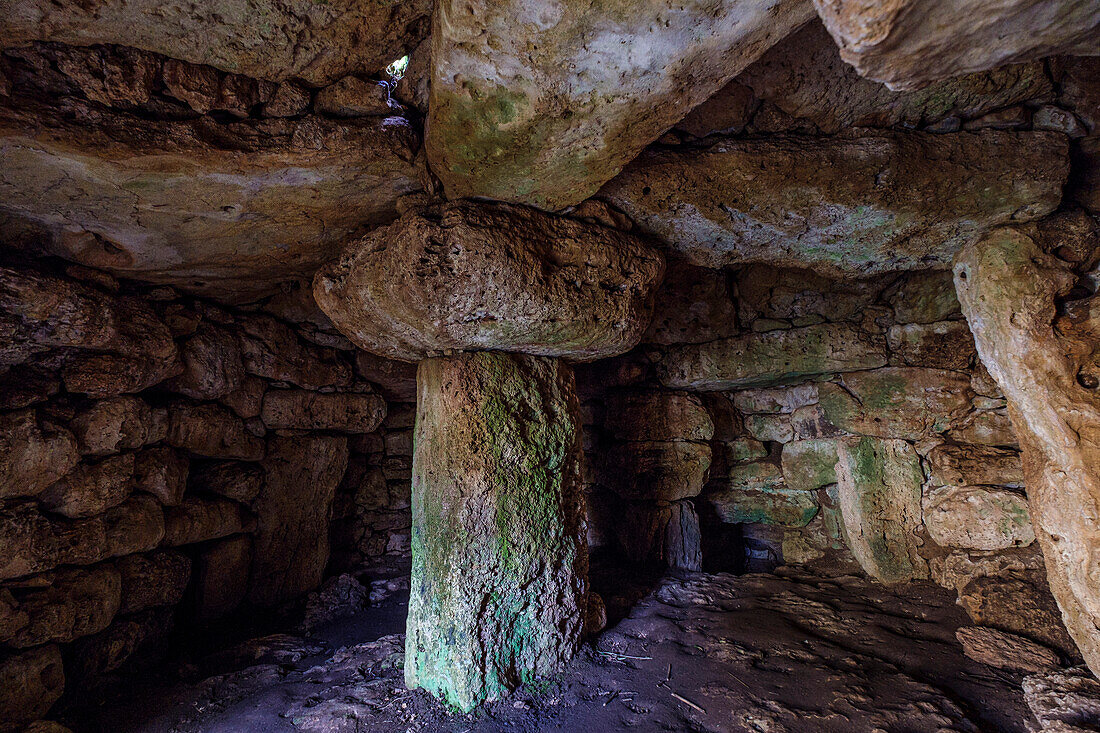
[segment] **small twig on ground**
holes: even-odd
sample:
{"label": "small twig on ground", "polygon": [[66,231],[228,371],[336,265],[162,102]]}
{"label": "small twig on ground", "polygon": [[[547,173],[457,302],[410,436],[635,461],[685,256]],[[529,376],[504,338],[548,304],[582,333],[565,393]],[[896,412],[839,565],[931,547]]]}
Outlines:
{"label": "small twig on ground", "polygon": [[652,660],[652,657],[646,656],[635,656],[595,649],[597,653],[612,659],[623,660],[621,659],[642,660]]}
{"label": "small twig on ground", "polygon": [[671,692],[672,697],[695,710],[701,713],[706,714],[706,710],[675,692]]}
{"label": "small twig on ground", "polygon": [[615,690],[603,704],[603,708],[607,706],[614,700],[618,697],[620,691]]}

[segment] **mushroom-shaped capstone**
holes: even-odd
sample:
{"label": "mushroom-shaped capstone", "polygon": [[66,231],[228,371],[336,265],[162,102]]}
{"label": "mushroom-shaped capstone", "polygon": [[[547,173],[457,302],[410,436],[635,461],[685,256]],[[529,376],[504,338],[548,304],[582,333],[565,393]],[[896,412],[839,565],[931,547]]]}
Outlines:
{"label": "mushroom-shaped capstone", "polygon": [[521,683],[560,669],[575,653],[582,637],[587,601],[587,545],[584,533],[579,409],[570,361],[585,361],[620,354],[637,345],[649,323],[654,292],[664,272],[663,256],[639,238],[617,230],[524,208],[463,202],[410,214],[352,244],[341,259],[321,270],[314,280],[315,299],[341,331],[363,349],[385,357],[419,362],[412,486],[412,570],[405,667],[406,684],[423,688],[463,711],[502,696]]}
{"label": "mushroom-shaped capstone", "polygon": [[391,359],[413,361],[454,351],[496,350],[589,361],[623,353],[638,343],[652,316],[652,297],[664,271],[662,255],[637,237],[610,228],[519,207],[462,202],[443,206],[439,210],[411,213],[353,243],[339,260],[323,268],[315,278],[315,300],[342,332],[363,349]]}

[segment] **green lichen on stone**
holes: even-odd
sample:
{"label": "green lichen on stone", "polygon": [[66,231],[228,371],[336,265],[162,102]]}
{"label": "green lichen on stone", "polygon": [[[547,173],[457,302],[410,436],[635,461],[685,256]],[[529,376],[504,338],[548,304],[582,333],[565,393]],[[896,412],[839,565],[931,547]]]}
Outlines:
{"label": "green lichen on stone", "polygon": [[726,478],[716,482],[717,486],[705,496],[720,519],[728,523],[761,523],[793,527],[801,527],[811,521],[818,511],[817,496],[812,492],[793,490],[785,485],[779,468],[771,463],[760,462],[732,467]]}
{"label": "green lichen on stone", "polygon": [[498,699],[520,684],[557,670],[576,650],[582,628],[587,564],[579,470],[578,408],[568,367],[552,359],[482,352],[428,360],[418,369],[419,394],[413,474],[412,578],[406,656],[406,683],[411,687],[422,687],[457,709],[468,711],[483,701]]}
{"label": "green lichen on stone", "polygon": [[840,440],[838,444],[838,495],[845,537],[855,557],[869,574],[886,583],[901,582],[924,576],[927,570],[915,549],[913,532],[920,523],[920,505],[923,476],[917,456],[911,445],[902,441],[865,437]]}
{"label": "green lichen on stone", "polygon": [[781,464],[785,482],[792,489],[811,491],[836,482],[835,464],[837,460],[836,443],[835,439],[808,439],[790,442],[784,445],[781,457]]}

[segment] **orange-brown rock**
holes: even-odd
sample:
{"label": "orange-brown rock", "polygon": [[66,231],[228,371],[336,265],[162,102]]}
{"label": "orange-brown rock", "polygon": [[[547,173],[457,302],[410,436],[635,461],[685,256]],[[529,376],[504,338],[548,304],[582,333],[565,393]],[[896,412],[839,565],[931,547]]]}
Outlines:
{"label": "orange-brown rock", "polygon": [[44,716],[61,695],[65,685],[65,676],[61,653],[56,645],[49,645],[14,654],[0,655],[0,732],[13,733],[21,729],[23,725]]}
{"label": "orange-brown rock", "polygon": [[[1096,325],[1090,316],[1092,301],[1079,301],[1057,307],[1056,300],[1069,294],[1077,279],[1066,264],[1042,251],[1036,233],[1020,226],[993,231],[960,253],[953,269],[959,300],[975,337],[979,356],[1007,398],[1010,413],[1020,444],[1032,524],[1044,554],[1049,582],[1067,628],[1093,672],[1100,672],[1100,592],[1095,578],[1100,577],[1100,519],[1092,508],[1100,501],[1100,397],[1096,393]],[[1058,308],[1070,314],[1059,319]]]}
{"label": "orange-brown rock", "polygon": [[40,0],[6,0],[0,7],[0,30],[5,46],[24,45],[34,40],[63,42],[76,46],[123,44],[242,74],[277,81],[293,77],[321,86],[352,72],[378,73],[417,44],[427,34],[431,3],[420,0],[396,3],[365,3],[348,0],[322,4],[308,0],[231,0],[213,9],[175,0],[102,0],[76,5],[58,5]]}
{"label": "orange-brown rock", "polygon": [[264,396],[261,417],[265,425],[271,429],[333,430],[350,433],[369,433],[380,425],[386,413],[385,403],[381,397],[372,393],[319,393],[302,390],[269,390]]}
{"label": "orange-brown rock", "polygon": [[0,499],[15,496],[34,496],[69,472],[79,461],[77,442],[69,431],[47,421],[40,423],[35,409],[29,409],[0,415]]}
{"label": "orange-brown rock", "polygon": [[451,351],[490,349],[588,361],[623,353],[639,343],[652,312],[652,297],[664,271],[663,256],[639,238],[614,229],[519,207],[463,202],[443,206],[439,211],[416,211],[352,244],[339,260],[323,268],[314,279],[315,300],[340,330],[361,348],[387,358],[412,361]]}
{"label": "orange-brown rock", "polygon": [[0,166],[6,171],[0,189],[5,206],[0,218],[12,229],[30,229],[30,244],[38,250],[123,275],[172,284],[224,300],[249,300],[272,291],[279,281],[311,275],[319,264],[333,257],[347,237],[396,217],[396,198],[420,189],[416,163],[417,135],[401,117],[337,120],[314,116],[217,123],[207,116],[169,121],[114,110],[106,113],[80,99],[69,99],[65,115],[34,100],[0,109]]}
{"label": "orange-brown rock", "polygon": [[333,497],[347,466],[348,455],[347,438],[311,434],[299,437],[275,437],[269,441],[267,455],[263,463],[266,476],[264,488],[254,504],[257,517],[253,564],[248,589],[248,598],[257,605],[270,606],[299,596],[320,585],[329,555],[328,524]]}

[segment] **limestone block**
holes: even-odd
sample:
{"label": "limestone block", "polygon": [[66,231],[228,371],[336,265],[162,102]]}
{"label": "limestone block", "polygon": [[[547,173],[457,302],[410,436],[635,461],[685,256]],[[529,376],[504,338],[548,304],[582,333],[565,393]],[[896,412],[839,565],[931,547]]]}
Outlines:
{"label": "limestone block", "polygon": [[910,444],[900,440],[886,440],[868,437],[852,437],[838,440],[837,489],[845,540],[862,568],[871,576],[885,583],[897,583],[927,577],[927,565],[918,552],[916,536],[921,524],[921,486],[923,479],[918,457]]}
{"label": "limestone block", "polygon": [[588,361],[623,353],[637,344],[648,326],[655,290],[664,272],[663,255],[635,236],[614,229],[518,207],[458,201],[436,211],[410,211],[394,224],[379,229],[349,246],[339,260],[321,269],[314,280],[314,299],[339,330],[361,348],[387,358],[412,361],[454,350],[491,349]]}

